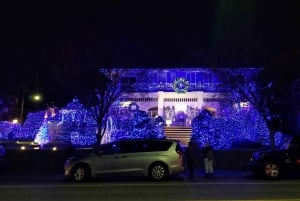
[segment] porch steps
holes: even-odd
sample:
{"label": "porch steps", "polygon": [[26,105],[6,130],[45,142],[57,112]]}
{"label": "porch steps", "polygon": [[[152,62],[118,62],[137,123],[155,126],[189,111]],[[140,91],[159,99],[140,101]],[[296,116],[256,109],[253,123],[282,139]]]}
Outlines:
{"label": "porch steps", "polygon": [[183,146],[187,146],[188,142],[190,141],[190,137],[192,132],[192,128],[190,127],[178,126],[174,126],[176,127],[165,127],[164,129],[164,133],[167,139],[172,139],[179,140]]}

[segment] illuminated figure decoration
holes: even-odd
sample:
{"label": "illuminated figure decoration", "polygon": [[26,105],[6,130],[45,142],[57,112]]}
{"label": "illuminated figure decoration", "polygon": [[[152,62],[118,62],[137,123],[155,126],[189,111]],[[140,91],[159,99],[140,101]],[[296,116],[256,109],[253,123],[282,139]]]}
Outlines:
{"label": "illuminated figure decoration", "polygon": [[113,118],[115,122],[115,128],[112,132],[111,135],[112,141],[127,138],[125,139],[140,138],[165,138],[163,131],[164,123],[163,119],[161,117],[151,118],[148,115],[145,111],[138,110],[138,105],[135,103],[131,103],[128,109],[127,115],[118,116],[113,116]]}
{"label": "illuminated figure decoration", "polygon": [[49,116],[49,118],[53,118],[56,114],[58,109],[54,104],[52,101],[51,106],[47,106],[47,108],[45,114],[45,115],[46,120]]}
{"label": "illuminated figure decoration", "polygon": [[133,103],[130,104],[129,107],[130,112],[134,112],[139,110],[139,108],[137,104],[133,102]]}
{"label": "illuminated figure decoration", "polygon": [[[14,130],[14,139],[30,139],[42,146],[48,143],[71,143],[77,146],[88,146],[93,145],[96,141],[96,123],[91,114],[79,101],[78,99],[75,99],[65,107],[61,109],[57,109],[55,115],[43,116],[43,112],[29,113],[27,119],[24,124],[25,125],[18,130]],[[102,143],[104,143],[125,138],[165,138],[163,130],[164,124],[162,117],[150,118],[145,111],[141,111],[136,103],[131,103],[129,107],[125,107],[119,110],[120,109],[113,108],[109,114],[109,120],[107,123],[108,132],[104,137]],[[12,126],[17,126],[14,124],[8,124]],[[48,107],[46,111],[50,111]]]}

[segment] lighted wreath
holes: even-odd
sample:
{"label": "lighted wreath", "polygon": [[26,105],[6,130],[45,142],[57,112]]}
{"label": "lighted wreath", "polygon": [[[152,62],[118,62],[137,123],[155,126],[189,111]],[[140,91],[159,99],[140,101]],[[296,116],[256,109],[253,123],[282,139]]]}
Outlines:
{"label": "lighted wreath", "polygon": [[181,93],[186,93],[188,90],[189,86],[189,82],[183,78],[181,76],[180,78],[176,78],[176,79],[173,83],[173,89],[176,91],[174,92]]}

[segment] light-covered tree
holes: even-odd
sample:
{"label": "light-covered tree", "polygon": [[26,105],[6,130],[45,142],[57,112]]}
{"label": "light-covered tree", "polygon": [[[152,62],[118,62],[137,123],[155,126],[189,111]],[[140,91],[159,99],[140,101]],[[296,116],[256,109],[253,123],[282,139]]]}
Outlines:
{"label": "light-covered tree", "polygon": [[[109,111],[114,102],[118,99],[122,91],[122,87],[121,82],[122,74],[126,71],[123,69],[115,69],[108,68],[104,69],[100,69],[96,74],[89,76],[94,76],[98,74],[98,79],[102,80],[101,84],[97,81],[92,85],[84,85],[90,89],[90,93],[86,95],[87,99],[86,103],[89,108],[91,108],[92,114],[94,118],[97,123],[97,132],[96,130],[97,140],[96,145],[101,144],[102,139],[106,131],[107,126],[107,122]],[[92,80],[98,80],[96,78]]]}
{"label": "light-covered tree", "polygon": [[224,81],[224,87],[228,93],[229,100],[238,107],[242,107],[241,103],[242,104],[246,104],[251,107],[259,113],[265,122],[268,127],[270,135],[270,144],[273,148],[275,144],[274,135],[279,128],[279,123],[281,118],[281,114],[279,109],[280,105],[280,101],[279,97],[275,95],[275,89],[272,80],[264,73],[264,69],[258,68],[252,70],[239,68],[240,69],[229,68],[231,69],[222,69],[222,74],[228,75]]}

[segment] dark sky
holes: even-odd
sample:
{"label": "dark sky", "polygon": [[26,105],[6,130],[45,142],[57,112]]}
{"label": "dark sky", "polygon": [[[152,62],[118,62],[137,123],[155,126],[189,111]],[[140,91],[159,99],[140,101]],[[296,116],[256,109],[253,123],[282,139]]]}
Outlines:
{"label": "dark sky", "polygon": [[21,80],[27,84],[29,88],[51,91],[51,95],[56,94],[52,87],[59,87],[59,83],[68,72],[75,72],[85,68],[118,66],[119,67],[150,67],[241,66],[262,66],[267,64],[271,58],[299,50],[299,17],[300,1],[275,1],[230,0],[208,1],[189,1],[194,3],[187,3],[183,1],[116,1],[110,0],[95,4],[68,2],[70,3],[41,3],[29,4],[27,1],[23,3],[2,5],[0,15],[1,28],[0,49],[0,82],[1,88],[15,88],[15,84]]}
{"label": "dark sky", "polygon": [[[67,4],[23,4],[3,6],[1,13],[2,34],[1,41],[1,55],[7,63],[16,62],[25,65],[40,65],[46,58],[51,61],[63,58],[64,62],[80,55],[81,59],[77,58],[84,65],[86,61],[102,65],[176,65],[205,65],[211,62],[207,57],[213,58],[219,65],[234,65],[238,63],[252,64],[263,62],[259,55],[254,55],[258,50],[260,55],[265,51],[283,51],[275,48],[291,48],[300,42],[298,38],[299,32],[299,1],[250,1],[221,0],[217,1],[198,1],[198,3],[183,3],[183,1],[165,1],[158,3],[154,1],[106,1],[110,3],[88,4],[77,3]],[[240,57],[247,57],[252,61],[247,63]],[[226,55],[229,59],[224,59],[222,55]]]}

